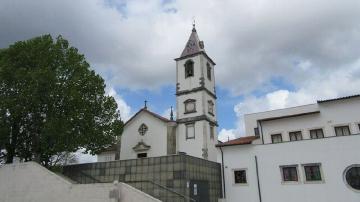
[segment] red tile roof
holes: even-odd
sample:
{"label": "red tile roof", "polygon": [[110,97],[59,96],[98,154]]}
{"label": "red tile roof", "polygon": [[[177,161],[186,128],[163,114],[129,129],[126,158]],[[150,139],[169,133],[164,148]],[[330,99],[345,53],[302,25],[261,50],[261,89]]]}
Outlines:
{"label": "red tile roof", "polygon": [[260,137],[254,136],[245,136],[247,137],[243,137],[232,140],[222,143],[216,145],[216,147],[230,146],[237,145],[243,145],[250,144],[255,140],[259,138]]}

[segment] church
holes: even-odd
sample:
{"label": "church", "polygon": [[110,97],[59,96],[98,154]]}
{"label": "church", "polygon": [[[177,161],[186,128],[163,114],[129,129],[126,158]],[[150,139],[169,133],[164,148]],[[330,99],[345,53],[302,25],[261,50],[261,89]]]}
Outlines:
{"label": "church", "polygon": [[172,110],[170,119],[165,118],[149,110],[146,105],[141,109],[125,123],[124,130],[119,144],[98,155],[98,161],[124,160],[148,157],[155,157],[183,153],[191,156],[213,161],[217,161],[217,150],[215,146],[217,143],[217,128],[215,78],[214,69],[215,63],[207,54],[204,48],[204,42],[200,41],[194,24],[193,29],[184,49],[179,57],[175,59],[176,63],[176,121]]}

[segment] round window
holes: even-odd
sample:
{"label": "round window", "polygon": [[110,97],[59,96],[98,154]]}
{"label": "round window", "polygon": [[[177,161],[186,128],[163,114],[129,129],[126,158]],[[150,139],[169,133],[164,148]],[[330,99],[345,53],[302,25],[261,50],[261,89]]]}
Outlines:
{"label": "round window", "polygon": [[360,165],[353,165],[351,166],[350,166],[345,170],[344,177],[347,184],[352,188],[358,191],[360,191]]}

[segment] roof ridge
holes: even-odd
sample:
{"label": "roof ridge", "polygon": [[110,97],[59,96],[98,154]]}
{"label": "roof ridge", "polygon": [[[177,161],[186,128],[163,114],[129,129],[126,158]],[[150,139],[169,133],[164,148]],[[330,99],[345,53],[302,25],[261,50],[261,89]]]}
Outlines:
{"label": "roof ridge", "polygon": [[145,108],[142,108],[129,119],[124,125],[126,125],[132,121],[137,115],[144,111],[145,112],[146,112],[155,117],[165,122],[175,122],[175,121],[168,119],[158,114],[155,114],[157,113],[151,111],[144,107]]}

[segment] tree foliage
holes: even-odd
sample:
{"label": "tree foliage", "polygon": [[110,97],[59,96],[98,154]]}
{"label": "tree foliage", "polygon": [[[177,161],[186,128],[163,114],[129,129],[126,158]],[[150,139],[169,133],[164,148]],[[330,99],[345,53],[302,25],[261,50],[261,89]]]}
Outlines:
{"label": "tree foliage", "polygon": [[4,149],[0,155],[5,157],[7,163],[11,163],[14,157],[18,157],[24,161],[36,160],[49,167],[53,158],[67,152],[74,152],[81,148],[85,148],[88,153],[95,154],[114,142],[117,136],[121,134],[123,124],[120,118],[116,103],[113,97],[105,95],[105,87],[104,80],[92,70],[83,55],[79,54],[77,49],[69,46],[69,42],[60,36],[54,40],[49,34],[24,41],[19,41],[5,49],[0,50],[0,150]]}

